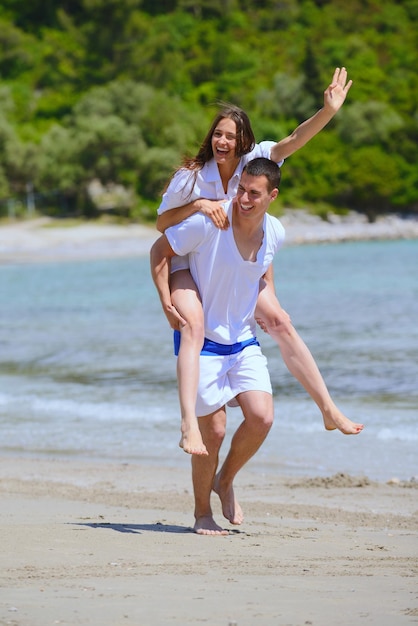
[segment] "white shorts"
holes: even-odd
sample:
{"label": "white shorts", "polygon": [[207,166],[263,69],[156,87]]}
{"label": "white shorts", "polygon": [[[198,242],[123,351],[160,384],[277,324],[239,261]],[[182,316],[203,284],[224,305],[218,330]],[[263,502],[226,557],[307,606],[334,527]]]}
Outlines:
{"label": "white shorts", "polygon": [[267,358],[262,354],[260,346],[250,345],[238,353],[229,355],[200,355],[200,376],[196,407],[196,416],[202,416],[210,414],[222,407],[240,393],[247,391],[261,391],[272,394],[270,377],[267,367]]}
{"label": "white shorts", "polygon": [[188,269],[190,268],[189,261],[189,255],[181,256],[175,255],[177,256],[172,257],[171,262],[171,273],[173,273],[180,270]]}

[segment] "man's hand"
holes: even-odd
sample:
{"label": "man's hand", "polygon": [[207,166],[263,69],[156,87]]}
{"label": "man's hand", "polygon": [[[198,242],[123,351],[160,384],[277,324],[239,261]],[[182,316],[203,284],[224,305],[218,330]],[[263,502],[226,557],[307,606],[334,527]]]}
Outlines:
{"label": "man's hand", "polygon": [[205,199],[200,199],[200,212],[209,217],[217,228],[224,230],[228,229],[230,225],[229,220],[226,214],[224,209],[223,204],[226,200],[220,201],[216,201]]}
{"label": "man's hand", "polygon": [[269,332],[267,326],[262,318],[258,317],[255,317],[256,322],[265,333],[269,334]]}
{"label": "man's hand", "polygon": [[336,68],[333,77],[331,84],[327,88],[324,93],[324,108],[332,111],[334,115],[341,107],[352,84],[352,80],[347,81],[347,71],[345,67],[340,68]]}
{"label": "man's hand", "polygon": [[181,328],[187,324],[186,320],[181,316],[173,304],[169,304],[164,308],[164,312],[166,316],[170,326],[174,330],[181,330]]}

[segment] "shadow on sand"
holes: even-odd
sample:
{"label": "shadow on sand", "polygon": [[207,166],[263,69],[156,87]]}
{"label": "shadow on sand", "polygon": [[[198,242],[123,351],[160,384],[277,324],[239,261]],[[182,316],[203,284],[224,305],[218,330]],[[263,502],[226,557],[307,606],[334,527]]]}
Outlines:
{"label": "shadow on sand", "polygon": [[142,532],[177,533],[191,533],[195,531],[190,527],[186,527],[159,523],[151,524],[130,524],[108,523],[78,523],[74,525],[88,527],[96,529],[98,528],[111,530],[122,533],[133,533],[139,534]]}

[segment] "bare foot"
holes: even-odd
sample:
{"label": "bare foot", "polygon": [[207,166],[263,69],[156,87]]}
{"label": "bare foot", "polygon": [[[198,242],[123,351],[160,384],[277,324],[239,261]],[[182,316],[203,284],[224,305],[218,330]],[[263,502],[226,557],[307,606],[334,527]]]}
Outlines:
{"label": "bare foot", "polygon": [[324,424],[326,430],[330,431],[338,429],[344,434],[348,435],[352,435],[359,434],[363,430],[364,426],[363,424],[358,424],[353,422],[345,416],[340,410],[335,407],[335,409],[330,411],[329,414],[323,414]]}
{"label": "bare foot", "polygon": [[232,485],[226,487],[222,487],[219,476],[216,476],[213,485],[213,489],[218,495],[221,501],[223,514],[225,518],[229,520],[231,524],[239,525],[243,522],[244,518],[243,512],[238,502],[235,498],[234,491]]}
{"label": "bare foot", "polygon": [[194,527],[194,533],[202,535],[211,535],[224,536],[229,534],[229,531],[220,527],[214,520],[212,516],[204,516],[196,519]]}
{"label": "bare foot", "polygon": [[182,427],[182,433],[179,445],[186,453],[191,454],[202,455],[207,456],[208,452],[202,438],[199,428],[188,428]]}

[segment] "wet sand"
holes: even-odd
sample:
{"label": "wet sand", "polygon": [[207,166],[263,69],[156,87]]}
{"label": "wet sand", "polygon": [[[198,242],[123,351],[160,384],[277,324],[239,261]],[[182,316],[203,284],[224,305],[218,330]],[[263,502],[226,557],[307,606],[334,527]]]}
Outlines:
{"label": "wet sand", "polygon": [[216,495],[212,496],[216,519],[231,531],[227,537],[202,537],[191,532],[193,506],[188,461],[183,468],[51,459],[5,458],[0,459],[2,561],[0,592],[0,623],[18,626],[43,626],[50,624],[117,626],[165,626],[170,624],[224,626],[300,626],[306,624],[322,626],[399,626],[418,623],[418,483],[413,481],[389,484],[375,483],[364,477],[341,475],[326,478],[294,479],[243,471],[237,483],[237,493],[246,515],[243,525],[234,527],[222,518]]}

